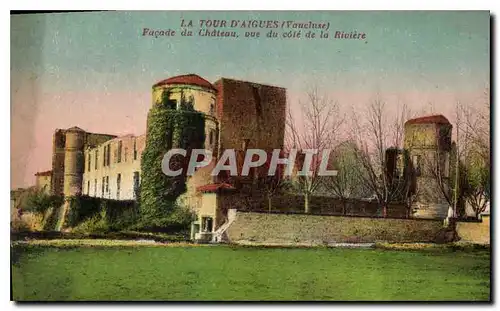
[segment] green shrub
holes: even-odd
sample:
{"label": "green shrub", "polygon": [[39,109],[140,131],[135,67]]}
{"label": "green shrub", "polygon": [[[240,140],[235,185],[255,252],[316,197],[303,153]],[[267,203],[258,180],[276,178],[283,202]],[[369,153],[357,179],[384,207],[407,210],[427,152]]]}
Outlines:
{"label": "green shrub", "polygon": [[189,231],[191,223],[195,218],[195,214],[189,209],[177,206],[171,214],[160,217],[153,219],[149,219],[145,220],[142,218],[137,222],[127,228],[129,230],[143,232],[151,232],[174,233],[185,233]]}
{"label": "green shrub", "polygon": [[110,200],[102,199],[101,202],[101,209],[105,214],[105,220],[108,225],[110,230],[116,231],[125,229],[137,222],[139,219],[139,208],[137,202],[133,201],[122,201]]}
{"label": "green shrub", "polygon": [[106,220],[106,215],[105,211],[102,211],[102,212],[91,217],[87,219],[74,228],[73,232],[80,233],[104,233],[109,231],[109,227]]}
{"label": "green shrub", "polygon": [[139,218],[139,210],[137,202],[133,201],[122,201],[90,197],[86,196],[80,196],[78,197],[72,197],[68,199],[70,207],[66,217],[65,227],[78,228],[78,232],[91,232],[114,231],[122,230],[137,222]]}

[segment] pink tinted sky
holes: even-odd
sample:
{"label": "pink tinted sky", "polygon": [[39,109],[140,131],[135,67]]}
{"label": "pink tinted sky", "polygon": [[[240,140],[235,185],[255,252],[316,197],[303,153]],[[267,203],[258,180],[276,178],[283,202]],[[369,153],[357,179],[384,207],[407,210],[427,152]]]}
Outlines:
{"label": "pink tinted sky", "polygon": [[[29,95],[18,97],[18,103],[12,110],[12,133],[11,154],[12,172],[11,181],[14,188],[33,184],[35,172],[51,169],[52,136],[55,128],[68,128],[74,126],[78,126],[90,132],[107,133],[118,135],[134,134],[139,135],[145,133],[147,114],[151,101],[151,92],[94,93],[80,92],[67,92],[63,93],[44,93],[37,96],[35,106]],[[464,93],[460,94],[449,92],[415,92],[410,92],[387,94],[383,95],[389,109],[395,108],[398,101],[408,103],[410,109],[417,115],[422,115],[434,113],[443,113],[454,123],[453,110],[457,99],[469,102],[479,99],[482,94],[478,92]],[[351,109],[361,111],[373,96],[372,92],[339,92],[328,94],[330,98],[337,100],[345,113],[349,113]],[[302,95],[291,93],[289,97],[291,105],[298,107],[298,102]]]}

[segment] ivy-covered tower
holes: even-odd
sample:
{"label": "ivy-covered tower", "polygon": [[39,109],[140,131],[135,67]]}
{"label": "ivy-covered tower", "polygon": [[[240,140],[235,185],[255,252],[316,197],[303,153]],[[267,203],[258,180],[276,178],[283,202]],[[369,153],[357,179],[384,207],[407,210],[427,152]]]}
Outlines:
{"label": "ivy-covered tower", "polygon": [[[174,177],[164,175],[161,168],[163,157],[168,150],[175,148],[187,149],[189,157],[189,150],[199,148],[211,149],[216,154],[218,143],[218,123],[215,117],[216,109],[215,100],[217,91],[210,82],[194,74],[189,74],[170,78],[159,82],[153,85],[152,95],[153,99],[151,108],[148,114],[146,138],[146,146],[142,156],[141,170],[142,178],[140,197],[142,215],[149,220],[153,220],[167,217],[174,209],[175,200],[186,190],[186,179],[185,175]],[[179,158],[172,158],[170,165],[173,170],[186,165],[186,158],[180,156]]]}

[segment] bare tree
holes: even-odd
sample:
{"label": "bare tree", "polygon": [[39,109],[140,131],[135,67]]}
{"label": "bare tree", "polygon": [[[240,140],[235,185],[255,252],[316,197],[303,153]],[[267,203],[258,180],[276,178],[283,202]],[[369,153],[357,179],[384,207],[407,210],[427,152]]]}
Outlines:
{"label": "bare tree", "polygon": [[404,123],[410,116],[410,112],[405,104],[398,104],[396,114],[390,118],[390,112],[386,107],[385,101],[378,95],[367,107],[364,118],[353,111],[351,136],[359,147],[355,154],[362,166],[364,173],[360,174],[364,183],[382,208],[384,216],[386,216],[389,203],[396,201],[403,201],[409,185],[404,179],[398,178],[394,179],[389,176],[395,176],[397,168],[395,165],[390,171],[386,158],[386,152],[390,147],[398,151],[403,149],[404,141]]}
{"label": "bare tree", "polygon": [[[265,164],[257,169],[261,171],[259,175],[260,188],[264,190],[267,200],[267,207],[269,212],[273,211],[272,210],[272,198],[278,193],[286,189],[288,185],[287,181],[284,177],[284,165],[277,165],[276,171],[274,175],[269,175],[268,172],[270,167],[271,159],[272,155],[269,153]],[[279,157],[284,158],[284,152],[282,151]]]}
{"label": "bare tree", "polygon": [[[294,149],[305,152],[312,149],[317,151],[317,155],[313,156],[312,162],[309,168],[309,174],[297,174],[294,178],[293,184],[300,193],[304,195],[304,209],[306,213],[311,213],[309,198],[318,188],[322,182],[322,178],[318,174],[320,168],[321,156],[323,152],[333,146],[339,132],[340,128],[344,121],[344,117],[341,115],[338,102],[333,101],[325,95],[319,93],[318,89],[314,86],[307,94],[307,100],[299,103],[301,107],[301,113],[300,126],[292,113],[291,109],[288,110],[287,127],[287,145],[289,149]],[[300,168],[303,163],[300,163],[300,154],[298,155]]]}
{"label": "bare tree", "polygon": [[[455,203],[459,195],[458,196],[457,179],[456,173],[461,171],[456,169],[457,149],[456,142],[449,153],[442,150],[438,150],[424,154],[421,160],[423,169],[419,173],[425,176],[428,176],[436,181],[437,188],[438,188],[436,193],[439,193],[451,207],[455,207]],[[445,164],[447,162],[450,164]]]}
{"label": "bare tree", "polygon": [[[453,210],[453,217],[460,215],[464,216],[465,212],[463,206],[461,198],[465,196],[467,188],[467,170],[463,161],[467,156],[467,151],[470,140],[471,134],[465,125],[463,116],[464,106],[462,102],[457,100],[455,110],[455,126],[454,130],[455,142],[444,140],[445,137],[452,138],[452,132],[442,132],[449,130],[445,128],[438,128],[435,137],[436,141],[434,142],[436,149],[428,152],[424,155],[422,161],[425,168],[421,173],[431,177],[435,182],[439,192],[431,191],[441,196]],[[452,130],[450,125],[449,131]]]}
{"label": "bare tree", "polygon": [[476,152],[483,157],[485,163],[489,166],[490,162],[490,102],[489,97],[490,93],[488,88],[484,92],[479,105],[472,107],[462,107],[463,119],[464,127],[468,134],[469,141],[473,146]]}

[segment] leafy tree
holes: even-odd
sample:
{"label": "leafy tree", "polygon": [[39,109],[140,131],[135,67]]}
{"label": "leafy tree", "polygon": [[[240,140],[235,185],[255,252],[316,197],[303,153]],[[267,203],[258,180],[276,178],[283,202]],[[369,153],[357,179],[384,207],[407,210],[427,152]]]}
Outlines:
{"label": "leafy tree", "polygon": [[465,166],[466,176],[466,181],[464,197],[466,201],[471,207],[477,217],[480,214],[485,211],[490,200],[490,168],[484,164],[483,159],[479,153],[473,153],[468,155]]}

